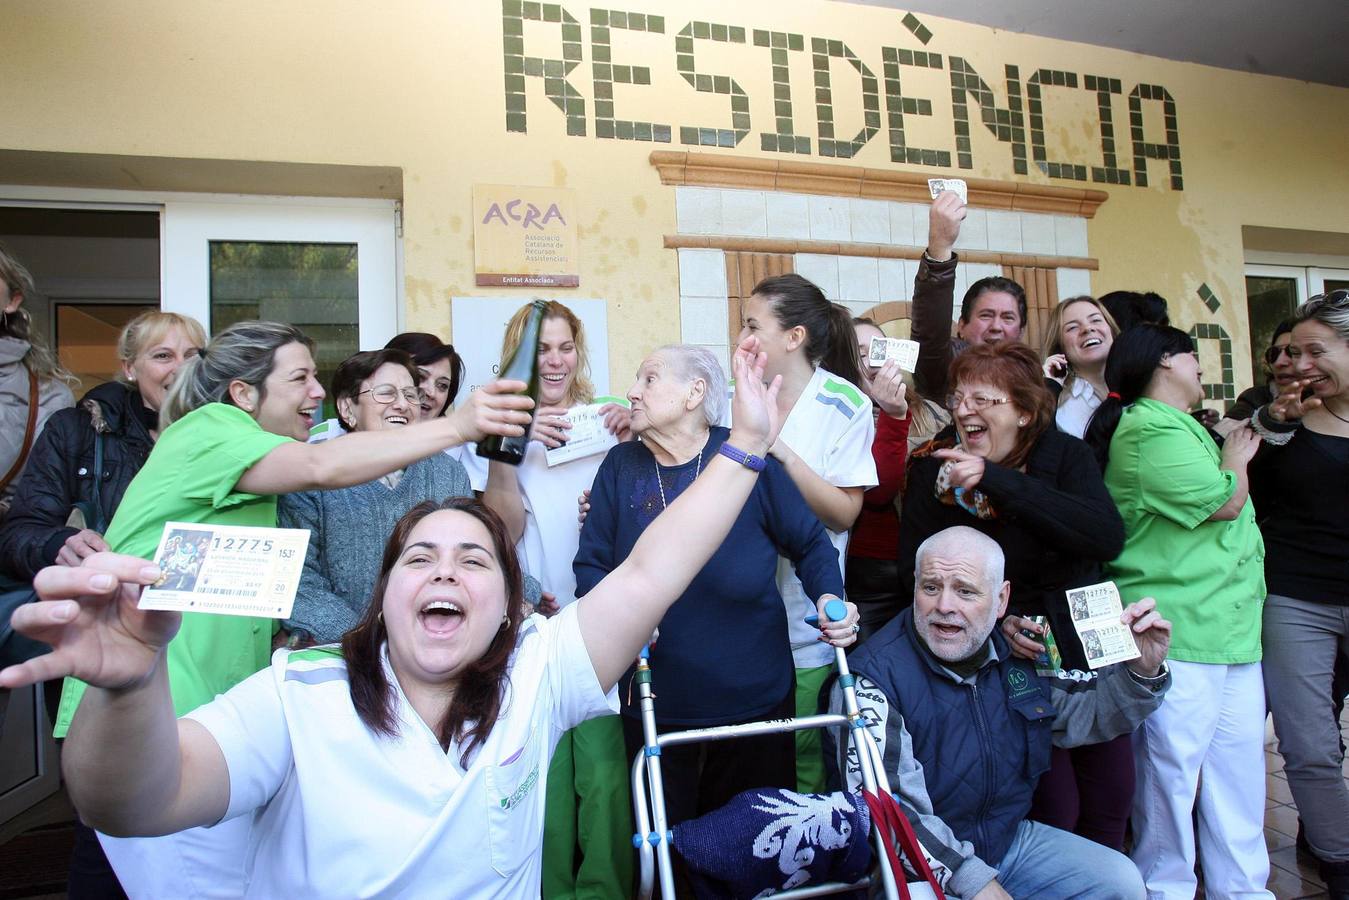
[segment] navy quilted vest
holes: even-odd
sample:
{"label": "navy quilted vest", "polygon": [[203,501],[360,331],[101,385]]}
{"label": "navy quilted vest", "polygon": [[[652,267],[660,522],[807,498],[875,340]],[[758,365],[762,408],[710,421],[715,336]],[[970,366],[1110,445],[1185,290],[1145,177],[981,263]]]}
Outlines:
{"label": "navy quilted vest", "polygon": [[1056,715],[1048,690],[1029,662],[1012,657],[995,628],[993,639],[1000,659],[981,668],[973,684],[956,683],[915,635],[912,612],[906,610],[885,626],[850,658],[852,671],[873,680],[889,699],[892,715],[899,712],[912,739],[915,758],[921,763],[934,811],[960,839],[970,841],[981,859],[995,868],[1004,857],[1022,820],[1027,816],[1038,777],[1049,768],[1052,724]]}

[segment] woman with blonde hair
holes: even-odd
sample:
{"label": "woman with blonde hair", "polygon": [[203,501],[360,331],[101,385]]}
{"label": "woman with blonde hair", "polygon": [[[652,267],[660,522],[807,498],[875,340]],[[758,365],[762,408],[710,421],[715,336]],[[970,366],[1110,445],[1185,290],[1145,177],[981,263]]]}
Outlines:
{"label": "woman with blonde hair", "polygon": [[[145,462],[158,435],[160,406],[180,366],[206,344],[205,331],[194,319],[171,312],[150,311],[133,318],[122,330],[116,347],[120,365],[117,380],[91,389],[76,408],[56,412],[32,450],[27,471],[16,487],[14,510],[0,529],[0,558],[7,574],[27,581],[42,567],[53,564],[76,565],[86,556],[109,549],[102,536],[127,488]],[[83,524],[69,524],[74,511],[79,510]]]}
{"label": "woman with blonde hair", "polygon": [[75,404],[71,386],[76,380],[33,333],[31,316],[23,306],[25,300],[36,300],[36,288],[31,274],[4,246],[0,244],[0,522],[4,519],[10,507],[14,488],[28,461],[33,445],[51,415]]}
{"label": "woman with blonde hair", "polygon": [[1043,349],[1044,371],[1047,380],[1059,386],[1055,421],[1059,429],[1080,438],[1084,435],[1087,423],[1108,392],[1105,380],[1105,363],[1119,329],[1107,308],[1093,297],[1082,295],[1063,300],[1050,312]]}
{"label": "woman with blonde hair", "polygon": [[[522,568],[540,580],[544,594],[540,611],[550,615],[576,601],[576,578],[572,567],[579,543],[575,499],[591,487],[604,454],[596,454],[549,467],[545,451],[566,443],[569,409],[597,402],[590,376],[585,330],[580,318],[562,302],[547,302],[538,343],[539,398],[532,434],[523,462],[517,467],[482,459],[465,445],[460,457],[484,503],[501,517],[517,547]],[[628,896],[632,894],[631,812],[619,716],[603,716],[586,722],[561,737],[550,771],[544,843],[543,896]],[[532,303],[523,305],[506,325],[501,357],[503,367],[519,348]],[[626,437],[628,410],[615,401],[605,405],[606,423],[615,434]]]}

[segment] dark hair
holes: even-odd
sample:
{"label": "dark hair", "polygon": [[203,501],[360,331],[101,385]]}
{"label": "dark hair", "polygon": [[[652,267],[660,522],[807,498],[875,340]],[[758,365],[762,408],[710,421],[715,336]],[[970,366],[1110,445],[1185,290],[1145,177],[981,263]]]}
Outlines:
{"label": "dark hair", "polygon": [[354,431],[354,423],[348,422],[342,415],[338,401],[344,398],[352,398],[359,403],[358,394],[362,383],[384,365],[391,364],[404,367],[411,377],[414,387],[421,382],[421,374],[410,355],[399,349],[385,348],[380,350],[359,352],[345,359],[336,369],[331,381],[330,392],[338,420],[346,431]]}
{"label": "dark hair", "polygon": [[1001,276],[990,276],[978,280],[969,286],[962,300],[960,316],[961,322],[968,323],[978,299],[986,293],[999,292],[1010,294],[1016,301],[1021,328],[1025,328],[1028,317],[1027,302],[1024,288],[1014,280]]}
{"label": "dark hair", "polygon": [[423,501],[404,514],[395,525],[385,547],[380,575],[362,620],[342,637],[341,649],[348,668],[351,699],[359,717],[371,731],[394,738],[399,732],[394,702],[394,689],[386,675],[381,651],[388,634],[382,617],[384,596],[392,572],[412,531],[425,517],[442,510],[462,512],[480,521],[488,531],[505,581],[507,624],[498,631],[483,656],[467,665],[459,677],[449,709],[441,723],[432,726],[444,751],[457,741],[462,744],[461,766],[466,769],[472,752],[485,743],[499,717],[509,683],[508,666],[525,614],[521,570],[514,546],[500,517],[473,497],[451,497],[442,502]]}
{"label": "dark hair", "polygon": [[786,330],[801,325],[807,333],[805,348],[806,355],[812,365],[820,366],[859,387],[863,384],[860,360],[851,312],[840,304],[831,303],[814,283],[795,273],[790,273],[763,279],[751,291],[768,301],[780,326]]}
{"label": "dark hair", "polygon": [[[450,359],[449,371],[451,382],[449,393],[441,410],[437,412],[437,416],[444,415],[455,398],[464,377],[465,366],[462,359],[455,350],[452,344],[445,343],[434,334],[423,332],[405,332],[397,335],[386,343],[385,348],[401,350],[411,356],[415,364],[420,367],[431,365],[443,359]],[[420,385],[421,378],[420,373],[417,381]]]}
{"label": "dark hair", "polygon": [[1169,326],[1168,304],[1165,298],[1153,292],[1114,291],[1103,295],[1099,299],[1114,319],[1121,333],[1141,324],[1146,323]]}
{"label": "dark hair", "polygon": [[1122,332],[1115,340],[1107,359],[1104,374],[1109,393],[1089,420],[1083,439],[1091,446],[1103,471],[1108,461],[1110,443],[1118,426],[1124,407],[1135,402],[1145,392],[1163,358],[1174,355],[1194,352],[1195,346],[1189,335],[1173,326],[1143,323]]}
{"label": "dark hair", "polygon": [[1279,322],[1271,336],[1269,346],[1273,347],[1279,338],[1285,334],[1290,334],[1297,320],[1293,318],[1288,318]]}
{"label": "dark hair", "polygon": [[955,358],[950,369],[949,383],[954,386],[963,381],[986,383],[1005,391],[1017,411],[1029,417],[1030,421],[1020,429],[1011,452],[1000,464],[1009,468],[1018,468],[1025,463],[1035,443],[1054,423],[1055,399],[1046,386],[1040,360],[1035,352],[1021,342],[1002,342],[994,345],[973,345]]}

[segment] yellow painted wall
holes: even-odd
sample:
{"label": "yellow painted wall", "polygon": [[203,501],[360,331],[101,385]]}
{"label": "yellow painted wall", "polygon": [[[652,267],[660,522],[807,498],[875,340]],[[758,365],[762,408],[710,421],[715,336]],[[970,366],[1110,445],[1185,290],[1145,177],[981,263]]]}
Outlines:
{"label": "yellow painted wall", "polygon": [[[958,54],[972,63],[1004,103],[1003,64],[1019,65],[1023,81],[1039,66],[1120,78],[1126,95],[1136,82],[1165,85],[1177,101],[1185,190],[1169,190],[1163,163],[1150,162],[1151,187],[1115,186],[1089,229],[1091,252],[1102,261],[1093,289],[1152,288],[1170,298],[1177,324],[1217,320],[1235,337],[1237,381],[1246,381],[1241,225],[1344,232],[1349,208],[1349,91],[1239,73],[921,17],[935,35],[925,49],[893,11],[820,0],[793,3],[630,0],[605,6],[666,16],[665,35],[613,31],[615,59],[651,66],[651,86],[616,85],[617,115],[672,124],[675,144],[603,140],[594,136],[588,5],[562,4],[584,26],[584,62],[569,78],[587,101],[587,137],[567,136],[562,114],[545,99],[541,79],[528,79],[528,134],[507,134],[504,108],[501,4],[487,0],[392,0],[377,4],[343,0],[137,0],[5,0],[0,31],[0,144],[11,149],[395,166],[404,170],[406,292],[408,326],[448,333],[451,295],[530,292],[473,285],[471,187],[474,182],[568,186],[581,193],[581,286],[575,293],[609,300],[613,384],[625,384],[644,350],[679,333],[676,256],[661,246],[661,235],[675,230],[673,191],[660,185],[646,158],[652,149],[677,149],[680,124],[729,125],[727,98],[695,92],[676,72],[675,33],[692,19],[804,33],[808,52],[791,54],[796,133],[815,137],[809,50],[811,37],[841,39],[880,77],[882,45]],[[823,158],[762,153],[757,136],[773,124],[768,50],[697,42],[698,69],[733,75],[751,95],[752,132],[734,153],[823,162]],[[1052,88],[1046,94],[1050,156],[1100,166],[1094,93]],[[909,123],[913,143],[952,149],[948,74],[905,70],[905,92],[933,100],[934,117]],[[1009,150],[984,131],[972,106],[976,176],[1080,187],[1039,172],[1013,176]],[[856,80],[845,64],[834,63],[834,89],[841,134],[861,127]],[[562,54],[557,25],[531,22],[526,26],[526,52],[554,58]],[[884,129],[848,164],[943,173],[890,162]],[[1127,106],[1122,95],[1113,106],[1122,167],[1131,169]],[[1193,293],[1205,281],[1224,302],[1211,316]],[[1160,129],[1160,116],[1149,110],[1149,131]]]}

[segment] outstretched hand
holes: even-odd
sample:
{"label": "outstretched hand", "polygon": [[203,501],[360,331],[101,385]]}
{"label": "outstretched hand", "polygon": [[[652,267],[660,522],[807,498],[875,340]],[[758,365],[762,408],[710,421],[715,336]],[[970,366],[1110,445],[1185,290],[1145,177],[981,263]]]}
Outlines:
{"label": "outstretched hand", "polygon": [[16,631],[53,647],[52,652],[0,671],[0,688],[14,688],[70,675],[97,687],[116,689],[134,686],[152,672],[160,654],[178,631],[181,617],[177,612],[141,610],[136,607],[143,587],[154,583],[161,575],[160,569],[145,559],[110,553],[96,553],[77,566],[53,566],[41,570],[33,581],[39,600],[16,609],[11,623]]}
{"label": "outstretched hand", "polygon": [[1155,599],[1148,597],[1127,606],[1121,616],[1121,622],[1130,626],[1141,656],[1126,663],[1133,672],[1143,677],[1154,677],[1160,673],[1162,664],[1167,656],[1171,639],[1172,623],[1157,612]]}
{"label": "outstretched hand", "polygon": [[762,458],[775,441],[782,426],[782,417],[777,405],[777,397],[782,381],[781,375],[775,376],[770,385],[763,382],[767,361],[767,354],[761,350],[758,338],[750,334],[737,346],[732,359],[732,368],[736,386],[732,403],[732,445]]}

